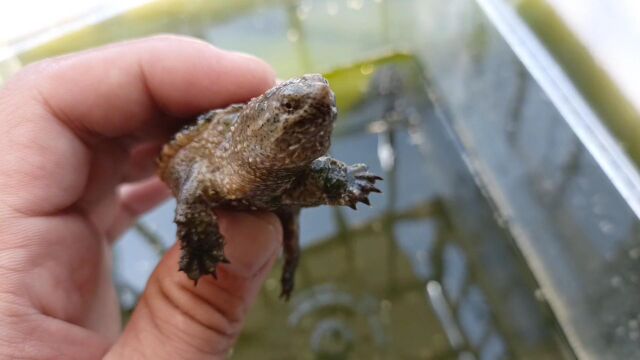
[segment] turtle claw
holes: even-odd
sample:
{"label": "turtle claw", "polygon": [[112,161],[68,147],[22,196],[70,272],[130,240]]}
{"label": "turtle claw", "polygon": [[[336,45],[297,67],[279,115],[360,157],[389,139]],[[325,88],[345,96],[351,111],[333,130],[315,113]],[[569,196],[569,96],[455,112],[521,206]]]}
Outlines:
{"label": "turtle claw", "polygon": [[284,300],[282,301],[288,302],[290,298],[291,294],[291,293],[284,290],[281,290],[281,292],[279,296],[279,299]]}
{"label": "turtle claw", "polygon": [[215,280],[217,277],[217,265],[221,263],[229,263],[214,255],[210,254],[196,254],[191,253],[182,256],[179,270],[185,272],[190,279],[193,280],[196,287],[200,278],[205,275],[211,274]]}
{"label": "turtle claw", "polygon": [[381,190],[374,186],[376,180],[382,180],[382,177],[376,175],[368,172],[368,167],[363,164],[356,164],[349,166],[347,171],[349,184],[346,196],[346,205],[355,210],[357,202],[361,202],[369,206],[370,206],[370,201],[368,197],[371,192],[381,193]]}
{"label": "turtle claw", "polygon": [[364,173],[355,175],[356,178],[366,180],[370,182],[374,182],[377,180],[383,180],[383,178],[377,175],[369,173],[370,172],[366,172]]}
{"label": "turtle claw", "polygon": [[382,193],[381,192],[381,190],[376,187],[372,185],[365,185],[363,189],[368,192]]}

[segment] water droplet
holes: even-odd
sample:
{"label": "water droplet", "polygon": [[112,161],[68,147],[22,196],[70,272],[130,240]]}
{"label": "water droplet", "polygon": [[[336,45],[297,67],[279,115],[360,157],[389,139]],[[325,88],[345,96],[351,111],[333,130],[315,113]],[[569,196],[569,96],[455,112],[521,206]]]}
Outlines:
{"label": "water droplet", "polygon": [[363,8],[364,2],[363,0],[348,0],[347,2],[347,6],[352,9],[355,10],[359,10]]}
{"label": "water droplet", "polygon": [[331,16],[333,16],[337,14],[339,9],[338,5],[336,2],[330,1],[331,2],[327,2],[327,13]]}
{"label": "water droplet", "polygon": [[603,234],[608,235],[612,233],[614,229],[614,225],[609,221],[607,220],[603,220],[599,222],[598,225]]}
{"label": "water droplet", "polygon": [[377,153],[379,161],[381,166],[384,171],[390,171],[394,168],[395,162],[395,153],[394,149],[389,140],[384,133],[380,133],[382,134],[378,134],[378,142]]}
{"label": "water droplet", "polygon": [[299,38],[299,32],[295,29],[289,29],[287,32],[287,37],[288,41],[293,42],[297,42]]}
{"label": "water droplet", "polygon": [[374,65],[370,63],[368,63],[360,66],[360,70],[361,74],[366,75],[367,75],[371,74],[374,70]]}
{"label": "water droplet", "polygon": [[629,252],[629,257],[632,259],[636,260],[640,258],[640,247],[638,247],[631,249]]}
{"label": "water droplet", "polygon": [[385,132],[389,130],[389,125],[386,121],[382,120],[378,120],[371,123],[367,126],[367,130],[371,133],[377,133],[377,134]]}

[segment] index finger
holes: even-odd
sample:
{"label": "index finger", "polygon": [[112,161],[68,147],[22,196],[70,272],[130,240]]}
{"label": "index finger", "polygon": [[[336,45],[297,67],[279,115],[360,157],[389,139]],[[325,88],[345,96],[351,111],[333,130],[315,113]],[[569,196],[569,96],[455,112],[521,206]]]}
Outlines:
{"label": "index finger", "polygon": [[167,35],[121,43],[47,61],[33,66],[18,77],[20,81],[10,81],[7,87],[34,95],[37,101],[42,101],[50,113],[83,137],[101,136],[106,137],[136,136],[158,128],[175,128],[177,124],[167,123],[170,119],[188,117],[210,109],[245,101],[262,93],[274,84],[274,72],[268,65],[259,59],[242,54],[220,50],[209,44],[190,38]]}

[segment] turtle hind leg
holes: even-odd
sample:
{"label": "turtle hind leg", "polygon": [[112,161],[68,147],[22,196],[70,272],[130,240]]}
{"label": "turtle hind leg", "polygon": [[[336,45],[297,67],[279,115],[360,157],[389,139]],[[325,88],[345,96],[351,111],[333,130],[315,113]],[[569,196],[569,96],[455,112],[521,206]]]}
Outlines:
{"label": "turtle hind leg", "polygon": [[[223,237],[220,233],[217,220],[215,216],[209,209],[202,205],[196,203],[183,206],[179,206],[176,216],[176,222],[178,229],[178,237],[181,243],[181,248],[182,252],[179,264],[179,270],[185,272],[190,279],[193,280],[196,285],[200,277],[211,274],[216,279],[216,268],[219,263],[229,263],[223,252],[225,242]],[[189,209],[185,212],[181,212],[182,208]]]}
{"label": "turtle hind leg", "polygon": [[295,272],[297,268],[300,256],[299,237],[299,208],[284,208],[276,212],[281,222],[283,230],[284,265],[281,277],[281,289],[280,298],[288,301],[294,288],[295,282]]}
{"label": "turtle hind leg", "polygon": [[223,252],[225,242],[217,227],[217,221],[211,221],[211,226],[207,230],[194,231],[192,227],[187,225],[178,224],[182,252],[179,264],[179,270],[185,272],[190,279],[197,285],[199,278],[209,274],[216,278],[216,268],[219,263],[229,263]]}

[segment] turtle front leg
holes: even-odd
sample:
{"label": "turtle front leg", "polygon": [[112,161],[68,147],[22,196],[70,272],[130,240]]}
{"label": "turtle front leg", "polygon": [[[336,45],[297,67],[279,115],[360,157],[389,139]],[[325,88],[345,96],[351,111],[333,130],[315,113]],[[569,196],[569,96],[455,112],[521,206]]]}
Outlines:
{"label": "turtle front leg", "polygon": [[358,164],[348,165],[343,162],[327,156],[323,156],[313,161],[305,178],[300,182],[300,186],[288,196],[283,199],[283,203],[306,207],[324,205],[343,205],[356,209],[356,203],[361,202],[368,205],[370,204],[368,197],[371,192],[381,192],[375,185],[375,180],[383,180],[380,176],[370,173],[365,164]]}
{"label": "turtle front leg", "polygon": [[280,218],[283,230],[284,265],[281,277],[281,292],[280,297],[285,300],[289,300],[291,294],[294,288],[295,278],[295,272],[298,265],[300,255],[299,238],[299,216],[300,212],[299,208],[286,207],[276,211],[276,215]]}
{"label": "turtle front leg", "polygon": [[196,183],[187,183],[177,201],[175,220],[177,227],[177,236],[181,243],[182,252],[179,264],[179,270],[185,272],[196,285],[200,277],[210,274],[216,279],[216,266],[220,263],[230,263],[223,253],[225,242],[220,232],[217,219],[210,206],[202,196]]}

